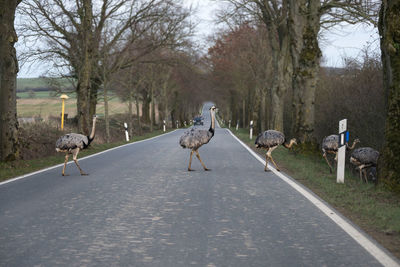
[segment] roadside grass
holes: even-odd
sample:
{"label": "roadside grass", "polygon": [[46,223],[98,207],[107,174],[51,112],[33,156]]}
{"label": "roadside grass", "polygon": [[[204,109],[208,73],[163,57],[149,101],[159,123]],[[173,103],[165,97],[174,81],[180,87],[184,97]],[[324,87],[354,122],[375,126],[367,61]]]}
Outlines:
{"label": "roadside grass", "polygon": [[[59,164],[64,163],[65,155],[64,153],[60,153],[56,156],[51,156],[43,158],[30,160],[20,160],[12,162],[0,162],[0,182],[16,177],[20,176]],[[122,141],[113,143],[97,144],[94,142],[88,149],[84,150],[79,153],[78,160],[83,157],[97,153],[119,146],[126,144],[135,142],[157,136],[163,134],[163,130],[156,130],[151,133],[147,133],[141,136],[135,136],[131,138],[130,142],[126,142]],[[166,131],[166,133],[174,130],[172,129]],[[72,161],[72,157],[70,157],[70,161]],[[60,172],[61,175],[61,169]]]}
{"label": "roadside grass", "polygon": [[[322,155],[310,155],[296,154],[281,146],[273,152],[272,156],[280,169],[305,186],[348,218],[370,235],[397,257],[400,258],[400,197],[389,191],[379,184],[376,186],[371,183],[367,184],[361,182],[357,171],[353,174],[349,167],[346,167],[345,180],[344,184],[336,184],[336,173],[330,174],[329,169]],[[234,134],[256,152],[265,160],[265,150],[257,149],[254,146],[255,136],[252,141],[249,138],[249,133],[247,129],[231,130]],[[260,166],[260,171],[263,171],[263,166]]]}

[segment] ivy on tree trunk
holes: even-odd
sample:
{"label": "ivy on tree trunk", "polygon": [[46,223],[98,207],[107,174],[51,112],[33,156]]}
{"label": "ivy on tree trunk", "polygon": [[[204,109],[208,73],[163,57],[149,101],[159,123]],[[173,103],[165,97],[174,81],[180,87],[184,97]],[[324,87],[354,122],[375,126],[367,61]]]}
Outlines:
{"label": "ivy on tree trunk", "polygon": [[385,126],[385,138],[384,147],[379,162],[379,178],[383,181],[394,191],[400,192],[400,105],[400,1],[396,0],[383,0],[381,6],[379,22],[379,31],[381,38],[381,44],[382,58],[384,77],[384,84],[386,92],[386,110],[387,114]]}

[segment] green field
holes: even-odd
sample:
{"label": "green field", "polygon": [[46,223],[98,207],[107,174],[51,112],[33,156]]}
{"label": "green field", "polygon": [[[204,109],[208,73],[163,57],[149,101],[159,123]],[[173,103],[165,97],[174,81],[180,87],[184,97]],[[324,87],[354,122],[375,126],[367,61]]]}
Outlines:
{"label": "green field", "polygon": [[57,87],[61,87],[59,88],[62,89],[70,88],[72,85],[68,79],[64,78],[60,78],[51,80],[47,78],[17,78],[17,91],[33,89],[34,88],[47,88],[51,86],[54,82],[57,84],[53,84]]}

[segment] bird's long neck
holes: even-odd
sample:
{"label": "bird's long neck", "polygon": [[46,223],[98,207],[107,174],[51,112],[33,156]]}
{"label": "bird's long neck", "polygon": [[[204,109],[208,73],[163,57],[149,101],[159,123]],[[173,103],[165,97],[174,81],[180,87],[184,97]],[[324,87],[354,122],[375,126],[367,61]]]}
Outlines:
{"label": "bird's long neck", "polygon": [[211,115],[211,124],[209,130],[214,136],[215,128],[215,115],[213,111],[212,110],[210,111]]}
{"label": "bird's long neck", "polygon": [[349,149],[351,150],[355,148],[355,145],[358,143],[355,141],[353,141],[353,143],[351,147],[349,145],[348,148]]}
{"label": "bird's long neck", "polygon": [[289,143],[286,142],[286,139],[285,142],[283,144],[284,147],[288,149],[290,149],[293,145],[294,143],[291,139]]}
{"label": "bird's long neck", "polygon": [[96,117],[94,117],[93,120],[92,130],[90,136],[88,138],[90,143],[94,138],[95,134],[95,133]]}

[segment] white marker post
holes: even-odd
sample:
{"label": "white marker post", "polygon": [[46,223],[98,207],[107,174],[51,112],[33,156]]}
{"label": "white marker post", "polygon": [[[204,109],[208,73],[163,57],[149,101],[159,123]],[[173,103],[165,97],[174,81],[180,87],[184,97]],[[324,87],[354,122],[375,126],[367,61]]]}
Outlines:
{"label": "white marker post", "polygon": [[176,127],[178,130],[179,126],[179,123],[177,119],[176,123]]}
{"label": "white marker post", "polygon": [[231,127],[231,120],[229,120],[229,130]]}
{"label": "white marker post", "polygon": [[253,120],[251,120],[250,123],[250,140],[252,140],[253,132]]}
{"label": "white marker post", "polygon": [[347,119],[344,119],[339,122],[339,145],[337,163],[337,183],[344,183],[345,163],[346,142],[347,121]]}
{"label": "white marker post", "polygon": [[128,126],[126,122],[124,124],[125,131],[126,141],[129,142],[129,141]]}
{"label": "white marker post", "polygon": [[166,132],[166,122],[167,121],[163,120],[163,132]]}
{"label": "white marker post", "polygon": [[239,120],[237,120],[236,129],[236,131],[238,131],[239,125]]}

